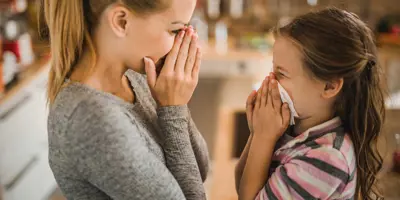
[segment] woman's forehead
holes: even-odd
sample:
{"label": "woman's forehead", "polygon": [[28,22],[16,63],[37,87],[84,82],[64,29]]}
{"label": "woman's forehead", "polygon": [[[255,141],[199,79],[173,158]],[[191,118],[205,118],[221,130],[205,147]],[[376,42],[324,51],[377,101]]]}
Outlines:
{"label": "woman's forehead", "polygon": [[164,12],[160,13],[169,23],[176,22],[181,22],[185,24],[188,24],[191,18],[196,4],[196,0],[170,0],[171,4],[169,8]]}

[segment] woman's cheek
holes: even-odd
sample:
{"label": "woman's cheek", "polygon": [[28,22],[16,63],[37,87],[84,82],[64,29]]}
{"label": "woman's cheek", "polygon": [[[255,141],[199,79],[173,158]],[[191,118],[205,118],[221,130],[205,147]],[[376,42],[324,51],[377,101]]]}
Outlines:
{"label": "woman's cheek", "polygon": [[174,37],[168,36],[170,37],[165,38],[161,43],[160,41],[160,46],[159,46],[161,57],[162,57],[170,52],[173,46],[174,42]]}

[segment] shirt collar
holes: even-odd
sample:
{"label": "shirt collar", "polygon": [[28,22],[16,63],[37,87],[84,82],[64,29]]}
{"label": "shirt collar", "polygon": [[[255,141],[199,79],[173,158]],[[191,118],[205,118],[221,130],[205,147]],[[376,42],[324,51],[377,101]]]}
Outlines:
{"label": "shirt collar", "polygon": [[341,126],[342,124],[340,117],[336,117],[323,123],[310,128],[304,132],[297,136],[292,140],[291,140],[281,147],[280,149],[285,149],[293,147],[296,144],[302,142],[306,140],[312,135],[316,135],[329,132],[328,133]]}

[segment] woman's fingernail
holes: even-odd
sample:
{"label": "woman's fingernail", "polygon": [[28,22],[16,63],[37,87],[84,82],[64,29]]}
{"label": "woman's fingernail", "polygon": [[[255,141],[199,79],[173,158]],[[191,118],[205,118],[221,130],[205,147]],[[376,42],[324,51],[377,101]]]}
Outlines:
{"label": "woman's fingernail", "polygon": [[185,33],[185,31],[181,31],[179,34],[179,37],[182,38],[183,38],[183,37]]}
{"label": "woman's fingernail", "polygon": [[276,83],[276,81],[277,80],[273,79],[271,81],[272,84]]}

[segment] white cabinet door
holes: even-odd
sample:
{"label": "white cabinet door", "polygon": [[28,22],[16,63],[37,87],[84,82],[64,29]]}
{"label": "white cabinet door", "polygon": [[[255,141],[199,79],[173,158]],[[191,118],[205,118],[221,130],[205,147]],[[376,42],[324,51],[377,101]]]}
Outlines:
{"label": "white cabinet door", "polygon": [[26,94],[15,107],[8,111],[0,117],[1,121],[0,128],[0,144],[1,148],[0,155],[0,177],[2,185],[6,185],[13,181],[19,172],[29,163],[33,156],[39,152],[38,144],[35,134],[35,115],[37,113],[31,112],[35,106],[36,100],[34,95]]}
{"label": "white cabinet door", "polygon": [[18,101],[15,107],[12,107],[0,115],[0,183],[6,187],[6,189],[13,186],[17,180],[21,178],[21,173],[28,168],[41,151],[47,150],[47,111],[45,103],[44,90],[36,90],[29,93],[24,93],[22,97],[17,99]]}
{"label": "white cabinet door", "polygon": [[34,163],[29,167],[19,181],[13,187],[6,191],[4,200],[43,200],[47,199],[56,188],[56,183],[53,175],[48,163],[48,156],[47,151],[42,151],[35,159]]}

